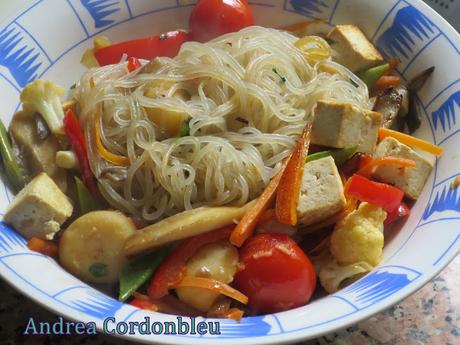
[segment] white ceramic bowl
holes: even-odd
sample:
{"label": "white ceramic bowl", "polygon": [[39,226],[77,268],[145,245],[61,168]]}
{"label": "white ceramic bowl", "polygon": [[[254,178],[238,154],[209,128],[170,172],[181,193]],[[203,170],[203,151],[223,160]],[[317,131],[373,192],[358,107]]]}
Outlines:
{"label": "white ceramic bowl", "polygon": [[[456,189],[450,189],[451,182],[460,172],[460,158],[457,153],[460,142],[460,122],[456,118],[460,110],[460,36],[440,17],[420,0],[254,0],[253,4],[258,24],[276,27],[312,18],[324,19],[332,24],[356,22],[387,56],[397,56],[401,62],[397,68],[405,80],[432,65],[436,66],[435,74],[418,94],[417,105],[423,117],[423,125],[416,135],[445,147],[445,153],[437,162],[435,168],[403,229],[386,245],[382,262],[375,270],[349,287],[297,309],[271,315],[244,318],[239,324],[228,320],[221,320],[221,336],[175,335],[143,336],[138,334],[129,336],[133,340],[178,344],[267,344],[311,338],[360,321],[394,304],[417,290],[439,272],[460,251],[460,198]],[[0,34],[0,88],[1,92],[0,113],[6,123],[19,106],[19,92],[26,83],[36,78],[48,78],[68,87],[80,76],[83,70],[78,61],[96,34],[104,34],[116,41],[140,37],[172,29],[186,27],[192,4],[174,0],[38,0],[3,25]],[[88,322],[93,321],[101,328],[103,318],[114,316],[119,321],[142,321],[146,312],[121,303],[97,291],[66,272],[52,259],[27,250],[24,239],[2,223],[0,227],[0,275],[26,295],[55,312],[70,319]],[[2,183],[0,197],[0,212],[5,210],[11,197]],[[159,321],[174,321],[175,317],[151,312],[152,319]]]}

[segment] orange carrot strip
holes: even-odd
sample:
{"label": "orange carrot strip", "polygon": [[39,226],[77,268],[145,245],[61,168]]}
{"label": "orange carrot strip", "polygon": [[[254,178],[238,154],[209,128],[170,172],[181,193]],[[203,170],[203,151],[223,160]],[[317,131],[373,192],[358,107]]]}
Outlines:
{"label": "orange carrot strip", "polygon": [[226,284],[214,279],[198,277],[189,276],[185,276],[174,288],[183,287],[191,287],[200,288],[213,291],[221,294],[231,298],[243,304],[248,304],[248,297],[243,294],[239,291]]}
{"label": "orange carrot strip", "polygon": [[392,87],[399,86],[401,82],[400,78],[397,76],[388,75],[384,75],[378,79],[375,85],[376,88]]}
{"label": "orange carrot strip", "polygon": [[244,314],[244,311],[238,308],[231,308],[230,310],[225,313],[224,312],[224,317],[231,319],[239,323]]}
{"label": "orange carrot strip", "polygon": [[427,152],[438,156],[442,154],[443,148],[432,144],[426,141],[400,132],[385,128],[379,128],[379,141],[387,137],[392,137],[402,143],[411,147],[417,148]]}
{"label": "orange carrot strip", "polygon": [[230,237],[230,241],[234,246],[240,247],[252,234],[256,226],[259,222],[267,208],[268,208],[274,199],[277,188],[282,175],[283,170],[272,179],[266,188],[256,201],[253,207],[250,208],[243,217],[233,231]]}
{"label": "orange carrot strip", "polygon": [[297,206],[302,181],[303,170],[310,140],[311,124],[304,127],[304,129],[290,158],[289,159],[279,184],[276,200],[276,205],[275,209],[277,221],[282,224],[295,226],[297,223]]}
{"label": "orange carrot strip", "polygon": [[58,257],[58,245],[54,242],[40,239],[40,238],[33,237],[28,241],[27,246],[30,250],[52,257]]}
{"label": "orange carrot strip", "polygon": [[100,117],[96,115],[95,130],[95,136],[96,146],[99,153],[104,159],[116,165],[123,166],[129,166],[130,162],[128,157],[123,156],[115,154],[107,150],[104,146],[101,140],[100,127]]}
{"label": "orange carrot strip", "polygon": [[387,165],[393,165],[397,167],[404,167],[402,168],[411,167],[416,167],[416,162],[412,160],[398,157],[388,156],[381,158],[377,159],[373,159],[365,165],[358,170],[357,174],[369,178],[373,173],[377,167]]}
{"label": "orange carrot strip", "polygon": [[393,57],[392,57],[388,59],[389,68],[388,69],[384,74],[385,75],[393,75],[393,74],[398,66],[399,65],[399,61],[397,58]]}

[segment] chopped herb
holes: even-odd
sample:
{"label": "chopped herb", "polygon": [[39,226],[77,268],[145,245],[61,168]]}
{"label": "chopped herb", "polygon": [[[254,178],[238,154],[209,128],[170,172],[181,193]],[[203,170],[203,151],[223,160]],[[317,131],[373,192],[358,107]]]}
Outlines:
{"label": "chopped herb", "polygon": [[280,78],[282,83],[285,83],[286,82],[286,78],[279,74],[279,73],[276,68],[273,68],[272,71]]}
{"label": "chopped herb", "polygon": [[329,45],[337,44],[336,43],[336,41],[330,38],[326,37],[325,40]]}
{"label": "chopped herb", "polygon": [[96,262],[89,267],[89,271],[94,277],[99,278],[106,276],[108,274],[107,269],[108,269],[107,264],[100,262]]}

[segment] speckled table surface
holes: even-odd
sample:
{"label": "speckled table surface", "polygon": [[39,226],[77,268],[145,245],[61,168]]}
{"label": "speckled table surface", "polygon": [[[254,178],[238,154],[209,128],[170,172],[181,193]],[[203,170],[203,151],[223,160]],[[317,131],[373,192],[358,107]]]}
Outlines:
{"label": "speckled table surface", "polygon": [[[302,343],[302,345],[324,344],[349,345],[375,345],[379,344],[390,345],[396,344],[407,345],[424,344],[441,345],[451,345],[460,344],[460,256],[457,256],[441,274],[417,292],[402,302],[385,311],[346,329],[320,338]],[[56,316],[30,301],[0,279],[0,344],[37,345],[57,345],[94,344],[98,345],[107,344],[132,344],[128,342],[102,335],[92,336],[56,336],[52,337],[28,336],[22,336],[29,317],[33,316],[36,321],[56,321]]]}

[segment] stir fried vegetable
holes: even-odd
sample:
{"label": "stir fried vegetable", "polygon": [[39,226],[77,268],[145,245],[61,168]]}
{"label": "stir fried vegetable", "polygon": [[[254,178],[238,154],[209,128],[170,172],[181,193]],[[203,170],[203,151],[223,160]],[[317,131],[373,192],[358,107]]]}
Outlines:
{"label": "stir fried vegetable", "polygon": [[130,162],[129,157],[124,156],[117,154],[115,154],[107,150],[101,140],[101,125],[100,120],[101,122],[100,116],[96,116],[95,123],[95,140],[97,149],[100,155],[106,160],[116,165],[123,166],[129,166]]}
{"label": "stir fried vegetable", "polygon": [[357,146],[350,146],[342,149],[323,151],[311,154],[306,157],[306,162],[308,162],[316,160],[330,156],[334,159],[335,163],[339,167],[346,163],[357,151]]}
{"label": "stir fried vegetable", "polygon": [[387,63],[371,68],[362,72],[357,73],[357,75],[367,86],[370,91],[374,86],[375,86],[377,81],[381,78],[390,67],[391,66]]}
{"label": "stir fried vegetable", "polygon": [[125,251],[128,256],[133,256],[172,242],[203,234],[215,229],[231,225],[243,217],[246,212],[252,205],[252,202],[242,207],[202,207],[177,214],[139,230],[125,243]]}
{"label": "stir fried vegetable", "polygon": [[387,213],[379,206],[364,202],[360,204],[359,208],[337,223],[331,237],[330,250],[334,257],[340,265],[347,265],[356,263],[363,261],[375,267],[380,262],[383,251],[384,239],[383,231],[385,218],[387,217]]}
{"label": "stir fried vegetable", "polygon": [[379,131],[379,139],[381,140],[387,137],[392,137],[402,143],[407,145],[411,147],[417,148],[437,156],[441,155],[443,151],[443,148],[432,144],[424,140],[399,132],[385,128],[381,128]]}
{"label": "stir fried vegetable", "polygon": [[135,57],[129,57],[128,59],[128,63],[127,67],[129,72],[133,72],[138,69],[142,66],[139,60]]}
{"label": "stir fried vegetable", "polygon": [[407,87],[409,91],[409,98],[410,102],[409,107],[409,111],[407,115],[407,121],[406,121],[410,134],[416,131],[420,126],[422,121],[416,105],[416,92],[420,91],[434,71],[435,67],[433,66],[423,71],[417,75],[408,82]]}
{"label": "stir fried vegetable", "polygon": [[119,63],[123,55],[125,54],[129,57],[134,57],[140,59],[150,60],[159,56],[173,57],[177,55],[182,44],[187,41],[189,37],[187,32],[178,30],[154,36],[113,44],[99,49],[95,52],[95,56],[100,66],[102,66]]}
{"label": "stir fried vegetable", "polygon": [[416,163],[412,160],[398,157],[388,156],[383,158],[375,159],[371,160],[358,170],[357,174],[365,177],[369,178],[377,167],[387,165],[393,165],[397,167],[403,168],[410,167],[415,167]]}
{"label": "stir fried vegetable", "polygon": [[200,235],[191,238],[179,245],[174,251],[163,263],[155,273],[148,291],[149,296],[153,299],[161,298],[167,294],[169,289],[174,288],[183,277],[185,264],[187,261],[198,249],[207,244],[219,241],[219,240],[228,239],[234,227],[227,227],[225,228],[219,229]]}
{"label": "stir fried vegetable", "polygon": [[244,246],[240,253],[241,269],[235,276],[235,286],[249,297],[249,305],[252,310],[265,313],[278,312],[303,305],[309,300],[316,286],[316,276],[312,264],[305,254],[289,236],[277,234],[262,234],[251,238]]}
{"label": "stir fried vegetable", "polygon": [[387,214],[387,218],[385,220],[385,225],[391,224],[402,218],[409,216],[410,212],[410,209],[406,203],[402,202],[401,203],[398,208],[394,210],[394,211]]}
{"label": "stir fried vegetable", "polygon": [[0,152],[3,165],[6,174],[7,180],[10,185],[15,191],[19,191],[20,189],[24,187],[25,182],[25,178],[22,170],[13,154],[12,148],[8,134],[2,122],[0,120]]}
{"label": "stir fried vegetable", "polygon": [[23,109],[27,112],[32,113],[37,112],[43,117],[46,122],[48,127],[53,134],[64,135],[63,126],[64,112],[62,106],[61,99],[65,93],[65,89],[57,85],[50,81],[36,80],[25,87],[22,92],[20,98],[23,104]]}
{"label": "stir fried vegetable", "polygon": [[[237,249],[225,240],[210,243],[198,249],[187,261],[183,271],[184,277],[203,277],[213,279],[225,284],[231,284],[239,265],[238,260],[239,253]],[[204,312],[208,312],[212,307],[222,296],[220,293],[199,287],[176,287],[175,292],[180,300],[197,309]]]}
{"label": "stir fried vegetable", "polygon": [[83,215],[93,211],[102,210],[104,207],[95,195],[91,194],[90,192],[78,177],[75,177],[76,186],[79,204],[80,215]]}
{"label": "stir fried vegetable", "polygon": [[293,226],[297,224],[297,207],[301,186],[301,182],[303,173],[303,169],[310,142],[310,136],[312,127],[309,123],[304,129],[290,158],[283,172],[280,180],[276,197],[276,205],[275,209],[277,221],[281,223]]}
{"label": "stir fried vegetable", "polygon": [[119,287],[119,295],[118,299],[121,301],[125,301],[146,282],[150,279],[153,273],[160,265],[168,254],[169,250],[166,248],[162,248],[158,250],[132,260],[125,265],[120,274]]}
{"label": "stir fried vegetable", "polygon": [[246,212],[241,220],[235,228],[230,237],[230,242],[239,248],[252,234],[256,226],[272,202],[275,198],[277,189],[283,174],[282,171],[272,179],[262,194],[258,198],[253,206]]}
{"label": "stir fried vegetable", "polygon": [[222,1],[218,0],[200,0],[190,15],[189,26],[191,31],[192,39],[201,42],[205,42],[224,34],[238,31],[248,26],[254,25],[254,17],[252,9],[247,2],[247,0]]}
{"label": "stir fried vegetable", "polygon": [[81,130],[80,126],[76,117],[72,110],[69,110],[66,115],[64,119],[64,129],[67,136],[68,137],[73,150],[77,156],[79,163],[82,179],[87,188],[93,193],[97,193],[98,191],[90,166],[87,153],[86,145],[83,134]]}
{"label": "stir fried vegetable", "polygon": [[234,299],[243,304],[248,304],[248,297],[243,294],[237,290],[228,285],[218,281],[214,279],[198,277],[184,276],[180,282],[175,285],[176,288],[191,287],[200,288],[210,290],[216,292]]}
{"label": "stir fried vegetable", "polygon": [[404,193],[398,189],[389,185],[368,180],[368,179],[359,175],[353,175],[348,181],[345,187],[345,191],[346,195],[371,204],[381,207],[390,213],[399,207],[403,198]]}
{"label": "stir fried vegetable", "polygon": [[125,265],[127,260],[123,252],[123,246],[126,240],[136,232],[136,227],[130,218],[117,211],[109,211],[105,210],[87,213],[74,221],[64,232],[60,240],[59,251],[59,260],[64,267],[78,277],[88,282],[99,283],[114,283],[118,281],[120,273]]}
{"label": "stir fried vegetable", "polygon": [[33,237],[28,241],[27,246],[30,250],[55,258],[59,257],[58,256],[59,251],[58,246],[55,242],[47,240],[45,240],[35,237]]}

